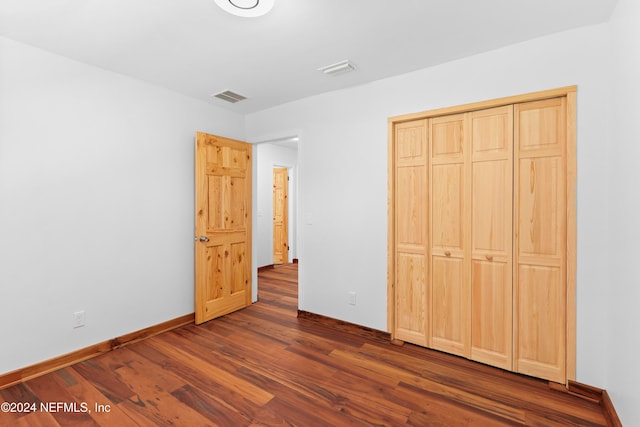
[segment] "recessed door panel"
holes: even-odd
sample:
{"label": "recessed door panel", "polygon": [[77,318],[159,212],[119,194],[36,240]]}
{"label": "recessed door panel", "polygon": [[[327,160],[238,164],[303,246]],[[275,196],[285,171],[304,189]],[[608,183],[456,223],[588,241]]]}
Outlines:
{"label": "recessed door panel", "polygon": [[426,167],[424,166],[406,166],[397,168],[397,189],[396,193],[397,219],[397,238],[398,244],[405,244],[424,245],[426,238],[426,229],[427,207],[425,202],[426,196]]}
{"label": "recessed door panel", "polygon": [[517,346],[518,358],[516,362],[518,372],[555,381],[564,382],[565,350],[565,295],[559,267],[543,266],[520,265],[518,273],[517,298],[517,319],[519,331]]}
{"label": "recessed door panel", "polygon": [[495,112],[493,108],[489,113],[483,111],[479,114],[474,114],[471,119],[472,123],[471,127],[472,131],[473,151],[474,158],[479,155],[491,153],[504,153],[510,150],[509,144],[512,140],[512,134],[511,115],[503,111]]}
{"label": "recessed door panel", "polygon": [[507,159],[489,161],[473,162],[472,205],[472,248],[474,256],[482,254],[505,257],[511,252],[512,236],[511,220],[512,212],[511,184],[512,180],[511,171],[511,163]]}
{"label": "recessed door panel", "polygon": [[432,200],[431,204],[432,222],[432,236],[433,249],[439,249],[451,251],[462,251],[465,245],[464,238],[465,225],[464,220],[465,207],[464,198],[464,165],[460,163],[453,164],[432,165]]}
{"label": "recessed door panel", "polygon": [[464,121],[464,114],[459,115],[448,116],[432,119],[431,128],[431,137],[432,157],[436,159],[462,159],[464,147],[463,141],[465,136]]}
{"label": "recessed door panel", "polygon": [[427,271],[424,254],[405,254],[399,253],[397,259],[397,268],[398,274],[397,278],[396,309],[396,338],[417,344],[426,345],[427,309],[427,294],[426,279]]}
{"label": "recessed door panel", "polygon": [[546,152],[553,150],[558,152],[563,151],[566,143],[566,110],[565,106],[566,102],[566,98],[555,98],[540,101],[518,104],[518,143],[519,149],[523,154],[529,152]]}
{"label": "recessed door panel", "polygon": [[559,215],[563,210],[562,190],[560,157],[534,157],[521,159],[519,163],[520,168],[519,197],[519,255],[524,256],[547,256],[558,257],[562,248],[560,243],[564,237],[564,222]]}
{"label": "recessed door panel", "polygon": [[406,123],[402,126],[398,126],[396,133],[396,147],[397,159],[400,164],[404,162],[410,162],[416,159],[424,159],[426,152],[426,140],[425,125],[426,123],[423,119],[414,123]]}
{"label": "recessed door panel", "polygon": [[485,260],[472,260],[472,304],[471,357],[475,360],[506,369],[512,369],[512,314],[511,263]]}
{"label": "recessed door panel", "polygon": [[464,259],[433,256],[432,261],[432,301],[431,308],[432,336],[431,340],[433,348],[460,355],[466,356],[466,343],[469,327],[469,309],[467,296],[468,290],[465,285]]}

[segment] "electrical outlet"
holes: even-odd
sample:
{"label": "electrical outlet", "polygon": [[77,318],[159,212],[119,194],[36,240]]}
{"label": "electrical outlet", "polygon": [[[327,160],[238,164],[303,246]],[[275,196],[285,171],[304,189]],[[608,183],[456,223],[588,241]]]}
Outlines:
{"label": "electrical outlet", "polygon": [[85,326],[86,318],[85,312],[86,311],[82,310],[73,313],[73,328],[77,328]]}
{"label": "electrical outlet", "polygon": [[349,292],[348,293],[348,304],[352,305],[356,305],[356,292],[351,291]]}

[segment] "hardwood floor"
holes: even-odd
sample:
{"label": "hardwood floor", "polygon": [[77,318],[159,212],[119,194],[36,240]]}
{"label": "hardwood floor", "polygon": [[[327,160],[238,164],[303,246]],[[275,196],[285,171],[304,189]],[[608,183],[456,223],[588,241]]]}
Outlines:
{"label": "hardwood floor", "polygon": [[[29,413],[0,413],[0,426],[17,426],[336,426],[405,425],[418,426],[607,426],[599,403],[549,388],[546,382],[518,375],[412,345],[394,346],[380,335],[337,322],[335,328],[313,319],[297,317],[297,263],[261,271],[259,275],[259,302],[248,308],[198,326],[188,325],[0,391],[0,402],[35,404],[37,411]],[[41,410],[41,403],[54,410]]]}

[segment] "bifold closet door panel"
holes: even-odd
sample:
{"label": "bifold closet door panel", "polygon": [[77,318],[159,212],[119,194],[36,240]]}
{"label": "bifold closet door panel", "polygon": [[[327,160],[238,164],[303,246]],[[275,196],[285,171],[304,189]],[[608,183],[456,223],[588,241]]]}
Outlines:
{"label": "bifold closet door panel", "polygon": [[424,346],[428,345],[428,295],[427,280],[429,272],[428,259],[428,180],[427,166],[428,160],[427,123],[426,119],[396,125],[395,134],[395,236],[395,288],[394,295],[395,305],[394,338]]}
{"label": "bifold closet door panel", "polygon": [[515,265],[514,272],[515,294],[515,349],[514,371],[558,382],[566,382],[566,341],[567,250],[566,199],[566,97],[515,105],[515,164],[514,185]]}
{"label": "bifold closet door panel", "polygon": [[430,308],[431,328],[431,348],[459,355],[469,357],[470,320],[469,257],[469,191],[467,167],[466,138],[465,113],[431,119],[429,129],[431,151],[429,168],[431,188],[430,207],[431,226],[429,231],[431,243],[431,304]]}
{"label": "bifold closet door panel", "polygon": [[512,369],[513,320],[512,305],[512,275],[513,157],[513,105],[477,111],[469,114],[472,156],[471,245],[472,270],[471,275],[471,359],[506,369]]}

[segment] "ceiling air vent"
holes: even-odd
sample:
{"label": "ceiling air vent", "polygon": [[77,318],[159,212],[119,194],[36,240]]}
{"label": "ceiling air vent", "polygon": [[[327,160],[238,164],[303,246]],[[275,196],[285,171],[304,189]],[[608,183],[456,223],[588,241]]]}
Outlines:
{"label": "ceiling air vent", "polygon": [[336,75],[345,73],[357,70],[356,69],[355,65],[348,60],[344,60],[336,63],[319,68],[317,70],[327,75]]}
{"label": "ceiling air vent", "polygon": [[213,96],[228,102],[233,103],[247,99],[246,97],[236,93],[229,90],[227,90],[222,92],[212,95]]}

